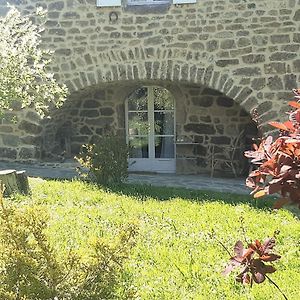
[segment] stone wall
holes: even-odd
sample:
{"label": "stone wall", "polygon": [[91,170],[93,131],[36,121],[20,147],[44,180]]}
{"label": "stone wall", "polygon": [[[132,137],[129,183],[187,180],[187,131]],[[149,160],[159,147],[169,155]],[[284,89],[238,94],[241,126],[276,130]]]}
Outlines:
{"label": "stone wall", "polygon": [[35,160],[40,158],[40,151],[42,143],[42,139],[41,137],[43,130],[40,118],[35,111],[28,109],[26,110],[16,109],[14,114],[10,113],[0,120],[0,160],[15,160],[22,161]]}
{"label": "stone wall", "polygon": [[[247,160],[243,157],[243,151],[250,148],[258,134],[256,126],[247,112],[231,99],[218,91],[205,87],[183,85],[181,89],[184,95],[183,105],[177,105],[177,139],[179,141],[176,147],[177,159],[177,173],[197,173],[210,172],[211,168],[211,156],[213,151],[223,158],[230,157],[235,141],[242,131],[242,134],[238,142],[238,149],[237,154],[234,160],[237,166],[239,172],[247,171],[248,164]],[[216,165],[216,172],[220,170],[227,173],[232,175],[232,168],[224,163]]]}
{"label": "stone wall", "polygon": [[[0,1],[2,5],[9,1],[28,14],[38,5],[48,9],[48,19],[43,37],[44,45],[56,51],[52,69],[60,81],[66,83],[72,91],[104,82],[124,80],[176,80],[202,84],[223,92],[249,111],[256,105],[269,101],[269,110],[263,118],[263,122],[281,113],[282,101],[291,97],[290,89],[296,87],[300,74],[299,44],[300,8],[299,0],[220,0],[198,1],[197,4],[173,5],[167,11],[141,14],[119,8],[96,8],[94,0],[49,0],[45,1],[29,0]],[[118,16],[118,20],[110,19],[110,14],[113,10]]]}
{"label": "stone wall", "polygon": [[[171,5],[168,10],[158,11],[137,12],[120,8],[97,8],[94,0],[0,0],[0,12],[5,13],[7,2],[13,4],[25,14],[32,12],[37,5],[48,9],[48,17],[45,31],[42,36],[44,47],[56,50],[51,68],[57,79],[69,87],[71,94],[69,103],[74,100],[73,107],[77,107],[78,97],[82,97],[91,90],[106,90],[108,84],[128,82],[131,87],[136,84],[151,81],[163,86],[173,82],[178,86],[196,86],[195,90],[206,87],[219,92],[231,99],[245,111],[251,115],[253,108],[258,108],[263,132],[267,130],[266,122],[272,119],[279,119],[284,115],[287,100],[292,99],[291,89],[297,87],[300,77],[300,0],[200,0],[197,4]],[[23,141],[24,136],[29,136],[33,139],[40,134],[40,126],[35,130],[28,129],[37,126],[35,119],[28,119],[23,112],[25,126],[2,124],[0,130],[3,134],[1,142],[2,157],[21,158],[21,149],[36,149],[31,158],[39,157],[39,139],[35,147]],[[107,88],[103,105],[94,110],[81,104],[80,112],[74,117],[81,125],[76,134],[90,138],[102,129],[98,125],[92,129],[84,124],[88,119],[109,118],[109,103],[115,112],[120,109],[121,102],[125,99],[127,91],[121,89],[116,97]],[[201,101],[204,109],[208,98],[188,93],[189,98],[186,110],[193,110]],[[200,115],[196,117],[191,114],[189,124],[198,124],[199,129],[203,128],[195,121],[204,122],[200,119],[209,117]],[[123,127],[114,118],[113,123],[117,130]],[[219,98],[213,98],[211,108],[220,102]],[[96,116],[80,116],[83,111]],[[189,132],[191,125],[181,124]],[[16,138],[6,138],[8,132]],[[49,126],[44,130],[50,136]],[[225,135],[230,133],[221,133],[216,134]]]}

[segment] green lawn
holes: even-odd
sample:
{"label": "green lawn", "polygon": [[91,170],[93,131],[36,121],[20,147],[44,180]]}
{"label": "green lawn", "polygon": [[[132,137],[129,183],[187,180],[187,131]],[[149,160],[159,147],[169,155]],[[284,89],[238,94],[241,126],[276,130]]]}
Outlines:
{"label": "green lawn", "polygon": [[[300,264],[300,222],[296,214],[284,209],[274,211],[270,209],[271,201],[261,200],[256,203],[249,197],[245,196],[167,188],[161,188],[133,185],[103,190],[81,182],[63,182],[31,180],[33,190],[32,199],[21,197],[14,199],[15,203],[26,205],[33,203],[47,207],[51,213],[50,225],[47,233],[55,247],[84,247],[93,235],[102,236],[112,241],[119,225],[135,224],[138,229],[137,239],[125,266],[125,273],[126,280],[136,292],[136,299],[171,299],[219,299],[277,299],[283,299],[282,295],[273,286],[266,282],[260,285],[254,285],[252,289],[236,283],[233,275],[224,278],[221,273],[227,264],[229,257],[225,250],[210,236],[211,232],[231,250],[238,239],[245,240],[263,239],[273,235],[274,230],[280,230],[275,251],[283,257],[275,265],[278,271],[270,276],[280,287],[289,299],[299,300]],[[241,227],[241,216],[244,220],[245,235]]]}

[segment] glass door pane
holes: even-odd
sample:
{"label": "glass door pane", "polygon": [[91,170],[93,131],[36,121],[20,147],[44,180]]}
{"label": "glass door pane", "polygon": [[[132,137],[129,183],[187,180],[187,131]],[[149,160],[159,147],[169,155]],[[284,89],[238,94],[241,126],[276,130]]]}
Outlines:
{"label": "glass door pane", "polygon": [[148,115],[148,113],[146,112],[129,112],[128,115],[128,132],[129,136],[136,135],[140,135],[147,136],[149,132]]}
{"label": "glass door pane", "polygon": [[155,137],[155,158],[174,158],[174,137]]}
{"label": "glass door pane", "polygon": [[174,102],[173,98],[171,94],[167,89],[156,87],[153,88],[154,104],[154,110],[174,110]]}
{"label": "glass door pane", "polygon": [[162,112],[154,112],[154,120],[155,124],[154,125],[154,129],[155,135],[174,135],[174,113],[172,112],[166,112],[160,111]]}
{"label": "glass door pane", "polygon": [[155,158],[174,158],[175,156],[174,133],[175,135],[174,125],[175,127],[174,118],[174,101],[169,91],[163,88],[155,87],[153,89],[153,97],[154,119],[154,129],[155,151]]}
{"label": "glass door pane", "polygon": [[148,142],[148,137],[129,137],[129,149],[130,147],[129,156],[131,158],[147,158],[149,157]]}
{"label": "glass door pane", "polygon": [[146,87],[143,87],[136,90],[129,96],[128,103],[128,111],[146,111],[148,110],[147,103],[148,91]]}
{"label": "glass door pane", "polygon": [[128,134],[129,154],[129,158],[149,158],[149,129],[148,106],[148,90],[145,86],[136,90],[129,96],[128,101]]}

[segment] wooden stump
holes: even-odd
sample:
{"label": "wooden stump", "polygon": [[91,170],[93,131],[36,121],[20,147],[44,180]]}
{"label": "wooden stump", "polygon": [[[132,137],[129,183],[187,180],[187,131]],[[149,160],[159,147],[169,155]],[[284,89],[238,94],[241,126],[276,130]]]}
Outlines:
{"label": "wooden stump", "polygon": [[4,171],[0,171],[0,182],[5,186],[4,195],[8,196],[12,194],[13,193],[17,193],[28,194],[30,191],[28,180],[27,176],[25,171],[7,170],[2,170]]}

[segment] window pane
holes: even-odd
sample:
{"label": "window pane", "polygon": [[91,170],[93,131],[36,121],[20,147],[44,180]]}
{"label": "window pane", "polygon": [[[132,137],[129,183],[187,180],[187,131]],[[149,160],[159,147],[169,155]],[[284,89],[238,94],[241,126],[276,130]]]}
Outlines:
{"label": "window pane", "polygon": [[174,121],[173,112],[155,112],[154,115],[155,124],[154,125],[155,134],[158,135],[173,135],[174,133]]}
{"label": "window pane", "polygon": [[154,95],[154,110],[174,110],[174,103],[173,98],[170,92],[167,90],[163,88],[155,88],[153,89]]}
{"label": "window pane", "polygon": [[129,153],[129,157],[132,158],[147,158],[149,157],[148,152],[148,138],[146,137],[130,137],[129,140],[129,149],[130,149]]}
{"label": "window pane", "polygon": [[155,158],[174,158],[174,138],[172,137],[156,137],[155,140]]}
{"label": "window pane", "polygon": [[143,87],[136,90],[129,96],[128,103],[128,110],[131,111],[146,110],[147,112],[147,98],[148,94],[147,92],[147,88]]}
{"label": "window pane", "polygon": [[149,129],[148,117],[148,113],[146,112],[131,112],[129,113],[128,114],[128,134],[131,135],[148,135]]}

